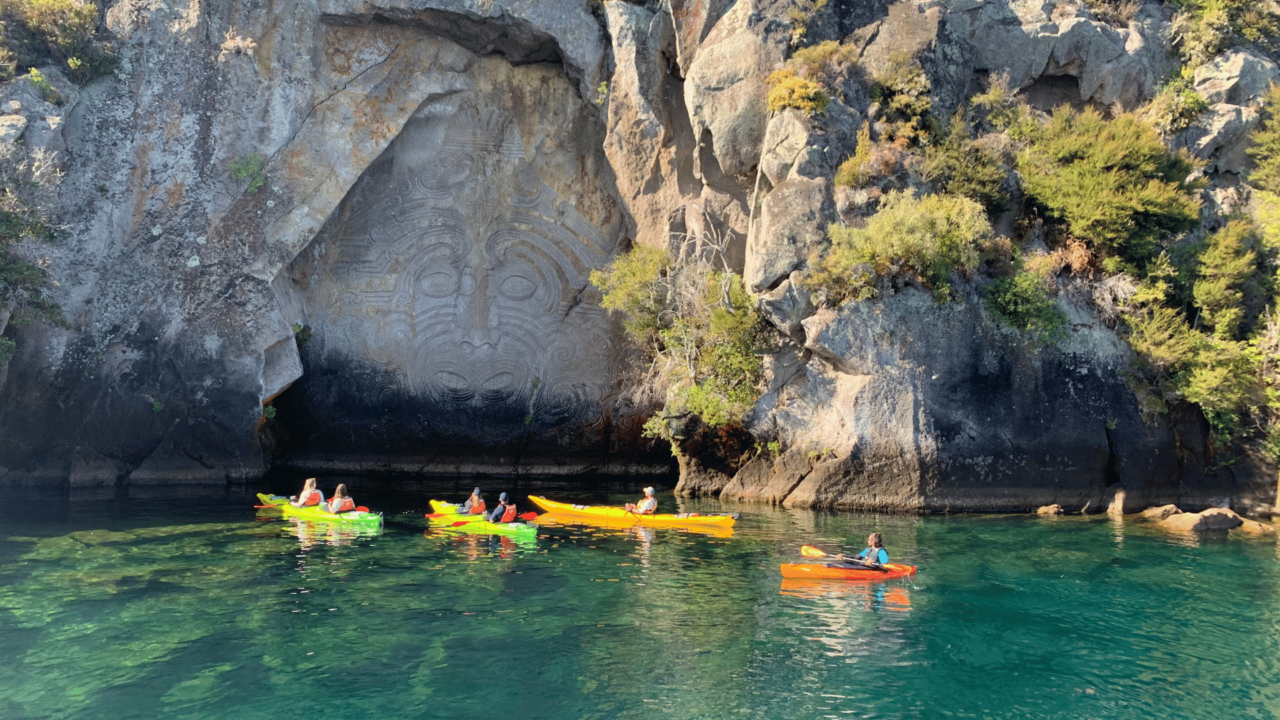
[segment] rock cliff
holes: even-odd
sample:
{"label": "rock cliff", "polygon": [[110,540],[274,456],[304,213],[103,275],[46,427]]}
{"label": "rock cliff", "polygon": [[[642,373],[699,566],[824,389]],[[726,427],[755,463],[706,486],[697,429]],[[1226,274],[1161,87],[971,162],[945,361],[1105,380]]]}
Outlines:
{"label": "rock cliff", "polygon": [[[589,0],[270,0],[263,4],[119,1],[104,16],[121,62],[113,75],[77,89],[49,70],[65,97],[59,107],[42,101],[21,78],[0,89],[0,108],[17,101],[21,142],[55,151],[65,171],[55,209],[67,228],[63,241],[22,249],[47,267],[70,327],[9,326],[20,350],[0,380],[0,483],[217,482],[255,477],[271,464],[318,470],[531,473],[665,473],[671,460],[638,430],[650,408],[630,405],[623,380],[634,357],[586,277],[633,244],[668,247],[681,257],[717,243],[785,341],[768,362],[768,388],[746,425],[755,439],[786,448],[717,464],[686,458],[678,492],[798,505],[910,510],[1021,510],[1056,502],[1071,510],[1123,502],[1254,507],[1274,502],[1275,469],[1250,458],[1216,471],[1203,420],[1189,411],[1149,421],[1121,377],[1130,351],[1085,303],[1059,296],[1072,325],[1065,341],[1050,348],[994,323],[975,296],[942,307],[918,291],[817,311],[797,275],[857,200],[831,182],[837,166],[855,150],[857,131],[877,113],[864,81],[900,54],[920,59],[936,117],[946,117],[997,74],[1036,106],[1137,107],[1152,97],[1169,71],[1169,9],[1147,2],[1122,27],[1102,21],[1085,4],[1055,0],[826,0],[669,0],[649,3]],[[1279,74],[1272,59],[1242,51],[1218,59],[1194,77],[1212,109],[1172,141],[1207,160],[1215,177],[1240,173],[1260,94]],[[796,43],[844,40],[857,67],[821,117],[766,109],[767,81]],[[1245,201],[1214,186],[1223,213]]]}

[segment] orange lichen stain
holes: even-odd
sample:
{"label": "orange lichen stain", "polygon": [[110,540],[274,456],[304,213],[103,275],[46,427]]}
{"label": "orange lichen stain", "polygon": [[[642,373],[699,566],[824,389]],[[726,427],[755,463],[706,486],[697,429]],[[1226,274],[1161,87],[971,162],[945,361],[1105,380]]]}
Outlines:
{"label": "orange lichen stain", "polygon": [[128,186],[136,198],[131,214],[131,222],[134,227],[139,227],[145,218],[145,212],[146,202],[151,193],[146,191],[145,183],[149,173],[149,154],[155,148],[152,144],[144,141],[139,144],[135,153],[135,165],[128,182]]}
{"label": "orange lichen stain", "polygon": [[176,182],[175,184],[169,187],[165,194],[165,201],[167,205],[174,206],[180,204],[184,196],[184,183],[180,182]]}

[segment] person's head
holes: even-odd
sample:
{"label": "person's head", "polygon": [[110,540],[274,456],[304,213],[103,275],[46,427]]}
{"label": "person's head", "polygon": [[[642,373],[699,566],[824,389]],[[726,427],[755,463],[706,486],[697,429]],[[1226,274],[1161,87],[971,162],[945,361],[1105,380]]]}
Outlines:
{"label": "person's head", "polygon": [[347,488],[345,484],[339,484],[335,490],[335,496],[341,498],[346,498],[348,494]]}
{"label": "person's head", "polygon": [[304,492],[310,491],[316,489],[316,478],[312,477],[313,478],[307,478],[304,483]]}
{"label": "person's head", "polygon": [[875,548],[883,547],[882,537],[880,533],[873,533],[868,536],[867,543],[869,547],[877,547]]}
{"label": "person's head", "polygon": [[481,497],[481,488],[477,487],[473,489],[472,496],[477,498]]}
{"label": "person's head", "polygon": [[644,488],[645,497],[653,497],[655,493],[655,489],[652,487],[648,487]]}
{"label": "person's head", "polygon": [[509,497],[507,492],[501,492],[499,498],[499,502],[504,505],[509,503]]}

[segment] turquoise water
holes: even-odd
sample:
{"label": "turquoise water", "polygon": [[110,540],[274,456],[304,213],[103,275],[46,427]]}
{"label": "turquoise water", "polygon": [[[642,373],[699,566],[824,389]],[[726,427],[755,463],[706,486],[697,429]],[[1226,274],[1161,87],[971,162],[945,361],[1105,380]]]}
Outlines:
{"label": "turquoise water", "polygon": [[[254,512],[248,493],[84,500],[32,499],[20,519],[6,518],[0,532],[0,718],[1066,718],[1271,718],[1280,716],[1280,567],[1276,542],[1233,537],[1177,538],[1134,523],[1088,518],[874,516],[731,506],[744,516],[730,539],[669,530],[612,530],[563,525],[546,529],[533,544],[431,530],[422,517],[429,497],[461,498],[463,489],[410,482],[401,490],[371,483],[353,490],[357,501],[388,510],[386,529],[368,537]],[[799,560],[798,547],[809,542],[830,551],[855,550],[870,531],[882,531],[894,559],[923,566],[917,577],[880,584],[782,582],[777,564]],[[637,494],[561,487],[537,491],[578,502],[623,501]],[[683,504],[702,512],[727,509],[713,502]],[[665,495],[661,509],[672,512],[678,503]]]}

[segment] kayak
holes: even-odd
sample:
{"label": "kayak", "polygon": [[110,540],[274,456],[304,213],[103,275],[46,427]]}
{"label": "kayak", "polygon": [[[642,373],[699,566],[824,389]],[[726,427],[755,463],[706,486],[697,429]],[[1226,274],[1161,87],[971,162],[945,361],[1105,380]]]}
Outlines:
{"label": "kayak", "polygon": [[600,519],[615,521],[624,520],[630,524],[654,527],[703,527],[732,528],[737,518],[737,514],[703,514],[693,513],[641,515],[618,507],[577,505],[552,501],[538,496],[530,496],[529,500],[548,512],[563,516],[574,516],[590,520]]}
{"label": "kayak", "polygon": [[[558,512],[548,512],[538,516],[533,522],[542,525],[586,525],[597,527],[631,531],[630,530],[638,527],[632,514],[622,518],[590,517],[562,514]],[[723,527],[708,525],[688,525],[669,529],[721,538],[728,538],[733,536],[734,531],[733,527]]]}
{"label": "kayak", "polygon": [[259,493],[257,496],[263,505],[269,505],[280,508],[286,516],[292,516],[310,520],[317,520],[367,528],[376,528],[382,525],[382,513],[354,511],[337,514],[330,513],[319,506],[313,506],[298,508],[292,506],[288,498]]}
{"label": "kayak", "polygon": [[[536,538],[538,527],[524,523],[493,523],[486,520],[481,516],[476,516],[477,520],[461,520],[457,517],[439,518],[428,518],[431,527],[441,529],[452,529],[471,534],[489,534]],[[470,516],[459,516],[465,518]]]}
{"label": "kayak", "polygon": [[[450,516],[450,520],[453,522],[463,521],[468,522],[486,520],[488,516],[487,512],[483,513],[469,514],[462,515],[457,513],[461,506],[441,501],[429,500],[434,514]],[[426,515],[429,519],[431,515]]]}
{"label": "kayak", "polygon": [[829,567],[824,564],[781,564],[781,570],[783,578],[802,579],[832,579],[881,581],[914,575],[918,569],[914,566],[892,563],[884,565],[884,571],[870,569]]}

